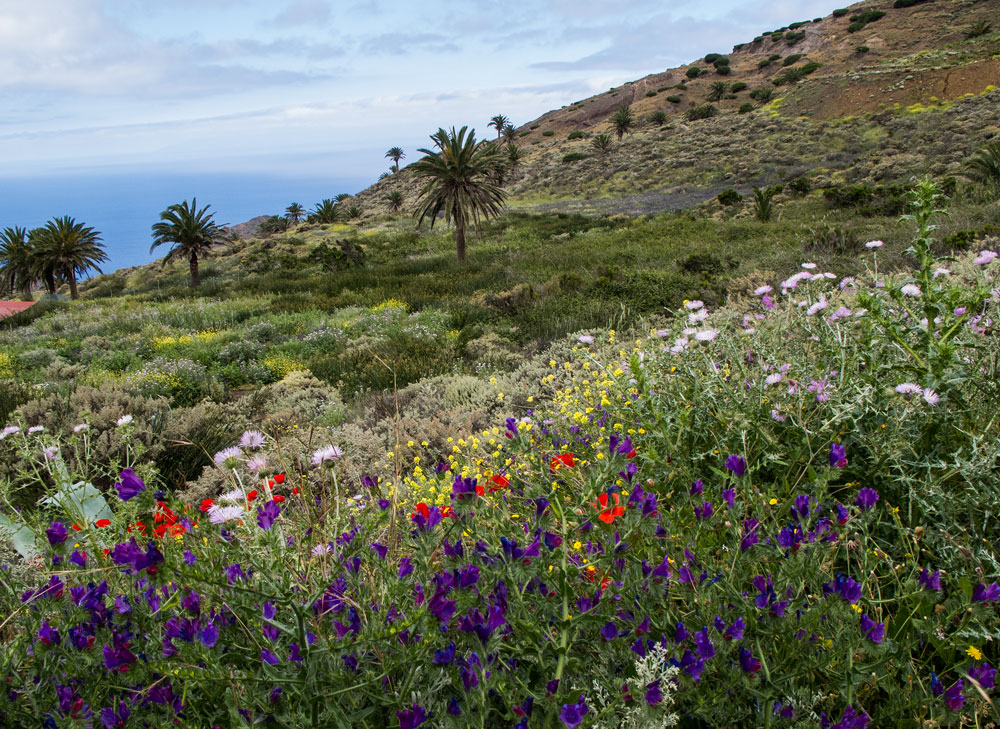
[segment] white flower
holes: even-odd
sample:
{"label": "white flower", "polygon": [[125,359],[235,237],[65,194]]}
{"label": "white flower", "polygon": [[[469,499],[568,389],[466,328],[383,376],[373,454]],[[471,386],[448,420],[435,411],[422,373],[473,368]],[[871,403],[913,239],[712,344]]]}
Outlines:
{"label": "white flower", "polygon": [[806,312],[808,316],[813,316],[819,312],[827,308],[828,302],[822,298],[810,306]]}
{"label": "white flower", "polygon": [[693,313],[689,314],[688,319],[691,324],[695,324],[704,321],[708,316],[708,309],[702,308],[697,311]]}
{"label": "white flower", "polygon": [[341,449],[334,445],[329,445],[315,451],[312,457],[312,463],[314,466],[318,466],[326,462],[334,461],[340,458],[343,453]]}
{"label": "white flower", "polygon": [[765,381],[767,386],[773,385],[781,382],[784,378],[784,374],[780,372],[774,373],[766,377]]}
{"label": "white flower", "polygon": [[951,271],[944,267],[938,267],[933,273],[933,278],[937,278],[943,276],[950,275]]}
{"label": "white flower", "polygon": [[27,433],[32,434],[44,431],[44,426],[33,426],[29,428],[28,427]]}
{"label": "white flower", "polygon": [[754,290],[754,295],[761,296],[769,293],[773,291],[773,288],[769,285],[764,285]]}
{"label": "white flower", "polygon": [[987,265],[998,257],[998,253],[991,250],[984,250],[971,262],[975,265]]}
{"label": "white flower", "polygon": [[706,329],[702,330],[699,330],[695,335],[696,340],[704,342],[709,342],[714,340],[717,336],[719,332],[713,329]]}
{"label": "white flower", "polygon": [[875,240],[866,243],[865,246],[869,249],[876,249],[881,247],[885,244],[880,240]]}
{"label": "white flower", "polygon": [[238,505],[230,505],[228,506],[214,506],[210,508],[208,512],[211,524],[222,524],[242,517],[244,512],[243,507]]}
{"label": "white flower", "polygon": [[680,337],[674,340],[674,346],[684,348],[689,344],[689,339],[685,337]]}
{"label": "white flower", "polygon": [[317,557],[323,556],[331,553],[332,551],[328,544],[318,544],[312,548],[311,552],[312,556]]}
{"label": "white flower", "polygon": [[685,346],[675,345],[669,349],[670,353],[674,355],[679,355],[685,350]]}
{"label": "white flower", "polygon": [[242,451],[239,447],[234,446],[223,449],[214,455],[213,460],[216,465],[221,467],[225,464],[227,468],[235,465],[234,461],[243,455]]}
{"label": "white flower", "polygon": [[925,388],[922,393],[923,398],[928,405],[933,406],[937,405],[940,401],[940,397],[933,389],[929,388]]}
{"label": "white flower", "polygon": [[801,267],[805,269],[810,270],[817,268],[817,264],[811,262],[808,262],[801,264]]}
{"label": "white flower", "polygon": [[246,497],[245,493],[240,489],[235,489],[219,496],[219,501],[234,503],[241,503],[245,501]]}
{"label": "white flower", "polygon": [[247,466],[248,471],[255,474],[267,467],[267,460],[262,456],[256,456],[247,461],[246,468]]}
{"label": "white flower", "polygon": [[133,423],[133,415],[128,414],[121,416],[116,422],[116,426],[121,427]]}
{"label": "white flower", "polygon": [[0,433],[0,440],[2,440],[8,436],[20,432],[20,427],[15,425],[11,425],[4,428]]}
{"label": "white flower", "polygon": [[919,385],[912,383],[907,382],[899,384],[895,387],[895,391],[899,394],[905,395],[914,394],[922,394],[923,390]]}
{"label": "white flower", "polygon": [[771,418],[777,422],[786,422],[787,417],[783,414],[777,409],[771,409]]}
{"label": "white flower", "polygon": [[591,335],[581,335],[578,339],[578,343],[589,345],[594,343],[594,337]]}
{"label": "white flower", "polygon": [[264,434],[256,430],[248,430],[243,433],[240,439],[239,445],[241,448],[254,450],[262,447],[265,441],[265,437]]}
{"label": "white flower", "polygon": [[[820,275],[823,277],[829,280],[832,280],[837,278],[836,274],[835,274],[831,272],[826,272]],[[816,278],[815,275],[814,278]]]}
{"label": "white flower", "polygon": [[704,307],[704,302],[700,300],[686,301],[685,304],[686,308],[692,311],[700,309]]}
{"label": "white flower", "polygon": [[656,336],[660,338],[664,338],[668,336],[669,334],[669,330],[663,329],[658,329],[656,332]]}
{"label": "white flower", "polygon": [[912,284],[907,284],[902,286],[900,290],[905,296],[912,297],[917,297],[921,296],[921,290],[918,285]]}
{"label": "white flower", "polygon": [[84,423],[74,426],[73,431],[75,433],[79,433],[84,431],[88,429],[90,425]]}
{"label": "white flower", "polygon": [[682,330],[681,334],[685,336],[691,336],[695,334],[697,330],[693,328],[689,327]]}

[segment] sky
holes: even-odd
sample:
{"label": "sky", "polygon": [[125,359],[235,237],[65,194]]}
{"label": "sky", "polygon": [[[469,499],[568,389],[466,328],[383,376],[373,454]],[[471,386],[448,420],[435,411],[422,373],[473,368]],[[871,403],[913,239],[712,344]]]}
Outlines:
{"label": "sky", "polygon": [[411,162],[438,127],[469,125],[487,137],[489,117],[502,112],[517,124],[629,80],[686,63],[711,52],[724,52],[766,30],[828,14],[836,5],[829,0],[621,0],[504,0],[141,0],[0,0],[0,180],[159,171],[166,173],[219,173],[374,179],[390,165],[383,155],[390,146],[402,146]]}

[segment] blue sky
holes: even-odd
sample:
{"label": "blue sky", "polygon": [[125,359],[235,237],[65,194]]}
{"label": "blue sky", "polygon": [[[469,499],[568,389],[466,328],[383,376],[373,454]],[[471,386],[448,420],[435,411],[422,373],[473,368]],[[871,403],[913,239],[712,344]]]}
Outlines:
{"label": "blue sky", "polygon": [[481,0],[428,0],[419,3],[383,0],[0,0],[0,91],[5,101],[0,116],[0,176],[15,177],[149,170],[359,176],[375,177],[389,165],[382,155],[392,145],[405,147],[410,162],[437,127],[468,124],[484,135],[489,117],[502,112],[518,123],[623,82],[690,61],[711,51],[723,52],[765,30],[827,14],[837,5],[827,0],[717,0],[711,3],[668,0],[547,0],[492,2]]}

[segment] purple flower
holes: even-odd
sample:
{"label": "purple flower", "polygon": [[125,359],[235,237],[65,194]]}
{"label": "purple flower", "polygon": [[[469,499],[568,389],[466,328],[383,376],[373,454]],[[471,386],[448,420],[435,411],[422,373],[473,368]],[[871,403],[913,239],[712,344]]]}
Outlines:
{"label": "purple flower", "polygon": [[58,645],[61,641],[58,631],[50,626],[47,621],[43,621],[40,629],[37,636],[44,646]]}
{"label": "purple flower", "polygon": [[848,705],[844,710],[841,720],[836,724],[832,725],[829,729],[866,729],[871,718],[863,711],[859,713],[852,707]]}
{"label": "purple flower", "polygon": [[264,530],[269,530],[273,524],[276,518],[280,515],[281,511],[279,503],[274,501],[269,501],[262,507],[257,509],[257,523],[260,528]]}
{"label": "purple flower", "polygon": [[932,573],[927,569],[923,569],[918,579],[919,584],[926,590],[942,591],[941,574],[940,570],[937,570]]}
{"label": "purple flower", "polygon": [[234,584],[237,580],[241,580],[246,579],[246,575],[243,571],[239,563],[235,563],[226,567],[225,570],[228,584],[230,585]]}
{"label": "purple flower", "polygon": [[861,585],[851,578],[837,572],[834,582],[823,584],[824,594],[834,593],[840,596],[847,602],[854,604],[860,600],[862,593]]}
{"label": "purple flower", "polygon": [[409,557],[404,557],[400,560],[400,564],[397,575],[397,579],[402,579],[413,573],[413,566]]}
{"label": "purple flower", "polygon": [[737,641],[742,640],[745,628],[745,621],[741,616],[731,625],[727,628],[724,634],[724,640],[733,640]]}
{"label": "purple flower", "polygon": [[695,634],[695,642],[698,655],[703,659],[707,659],[712,658],[715,654],[714,646],[709,636],[707,626]]}
{"label": "purple flower", "polygon": [[730,489],[723,490],[721,495],[723,500],[727,503],[730,508],[734,507],[736,492],[735,488],[728,488]]}
{"label": "purple flower", "polygon": [[876,623],[865,614],[862,614],[860,624],[862,632],[874,643],[879,644],[883,642],[885,635],[885,623]]}
{"label": "purple flower", "polygon": [[69,559],[70,562],[84,569],[87,565],[87,552],[80,550],[74,550]]}
{"label": "purple flower", "polygon": [[975,665],[968,671],[970,677],[978,683],[983,690],[992,690],[995,686],[995,682],[997,671],[987,662]]}
{"label": "purple flower", "polygon": [[386,557],[388,551],[387,547],[377,542],[371,544],[371,549],[376,552],[380,559],[384,560]]}
{"label": "purple flower", "polygon": [[212,648],[215,646],[219,636],[219,629],[214,623],[210,622],[201,630],[198,636],[199,641],[207,648]]}
{"label": "purple flower", "polygon": [[762,667],[761,663],[750,651],[742,647],[739,650],[739,658],[741,669],[746,673],[752,675],[756,674]]}
{"label": "purple flower", "polygon": [[730,455],[725,462],[725,467],[732,472],[736,476],[744,476],[747,468],[747,463],[743,456],[739,455]]}
{"label": "purple flower", "polygon": [[605,641],[611,641],[619,635],[618,631],[614,623],[609,621],[602,628],[600,632]]}
{"label": "purple flower", "polygon": [[127,501],[141,493],[145,490],[145,484],[135,473],[131,468],[126,468],[121,473],[120,478],[121,480],[114,485],[118,492],[119,498],[123,501]]}
{"label": "purple flower", "polygon": [[130,711],[125,701],[120,701],[116,710],[111,707],[102,708],[99,713],[100,721],[105,729],[114,729],[125,726],[130,716]]}
{"label": "purple flower", "polygon": [[129,644],[121,640],[115,635],[112,646],[104,645],[103,650],[104,665],[109,670],[123,670],[130,664],[134,662],[136,658],[129,648]]}
{"label": "purple flower", "polygon": [[400,724],[400,729],[414,729],[424,723],[427,717],[425,709],[421,706],[414,703],[410,709],[405,709],[397,710],[396,714]]}
{"label": "purple flower", "polygon": [[944,688],[942,683],[936,672],[932,671],[930,682],[932,693],[935,697],[940,696],[944,693]]}
{"label": "purple flower", "polygon": [[996,582],[988,586],[982,583],[978,584],[973,590],[972,599],[973,602],[992,602],[1000,600],[1000,585]]}
{"label": "purple flower", "polygon": [[759,538],[757,535],[757,531],[760,525],[756,519],[751,518],[743,521],[743,535],[741,539],[740,550],[745,551],[749,550],[755,544],[759,543]]}
{"label": "purple flower", "polygon": [[262,650],[260,655],[262,663],[266,663],[269,665],[277,665],[281,662],[280,658],[271,651],[266,649]]}
{"label": "purple flower", "polygon": [[54,546],[65,542],[68,536],[68,532],[65,526],[60,522],[51,522],[51,526],[45,531],[51,546]]}
{"label": "purple flower", "polygon": [[848,464],[848,460],[846,456],[846,449],[842,444],[833,443],[830,448],[829,457],[829,461],[830,467],[840,469],[846,467]]}
{"label": "purple flower", "polygon": [[964,704],[966,699],[962,693],[963,683],[963,679],[958,679],[955,683],[945,691],[944,696],[945,703],[948,708],[953,711],[959,711]]}
{"label": "purple flower", "polygon": [[570,729],[574,729],[581,724],[585,715],[589,713],[589,709],[582,694],[581,695],[578,703],[562,705],[559,717],[563,724]]}
{"label": "purple flower", "polygon": [[656,706],[663,700],[659,679],[647,684],[645,695],[645,700],[649,706]]}
{"label": "purple flower", "polygon": [[703,481],[699,479],[693,482],[691,486],[689,491],[690,495],[695,496],[701,494],[704,489]]}
{"label": "purple flower", "polygon": [[873,489],[865,487],[865,488],[860,489],[854,502],[860,509],[862,511],[866,511],[872,508],[879,499],[880,497],[877,491]]}

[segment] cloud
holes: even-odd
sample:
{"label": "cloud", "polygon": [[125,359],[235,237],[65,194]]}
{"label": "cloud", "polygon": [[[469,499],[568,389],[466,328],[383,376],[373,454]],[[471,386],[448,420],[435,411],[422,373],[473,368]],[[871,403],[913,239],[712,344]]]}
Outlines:
{"label": "cloud", "polygon": [[373,36],[361,42],[359,50],[363,54],[372,54],[407,55],[415,52],[436,53],[454,53],[460,50],[459,46],[453,42],[449,36],[436,33],[412,33],[394,32]]}
{"label": "cloud", "polygon": [[324,0],[298,0],[280,12],[269,23],[281,27],[321,24],[325,24],[329,20],[331,8]]}

